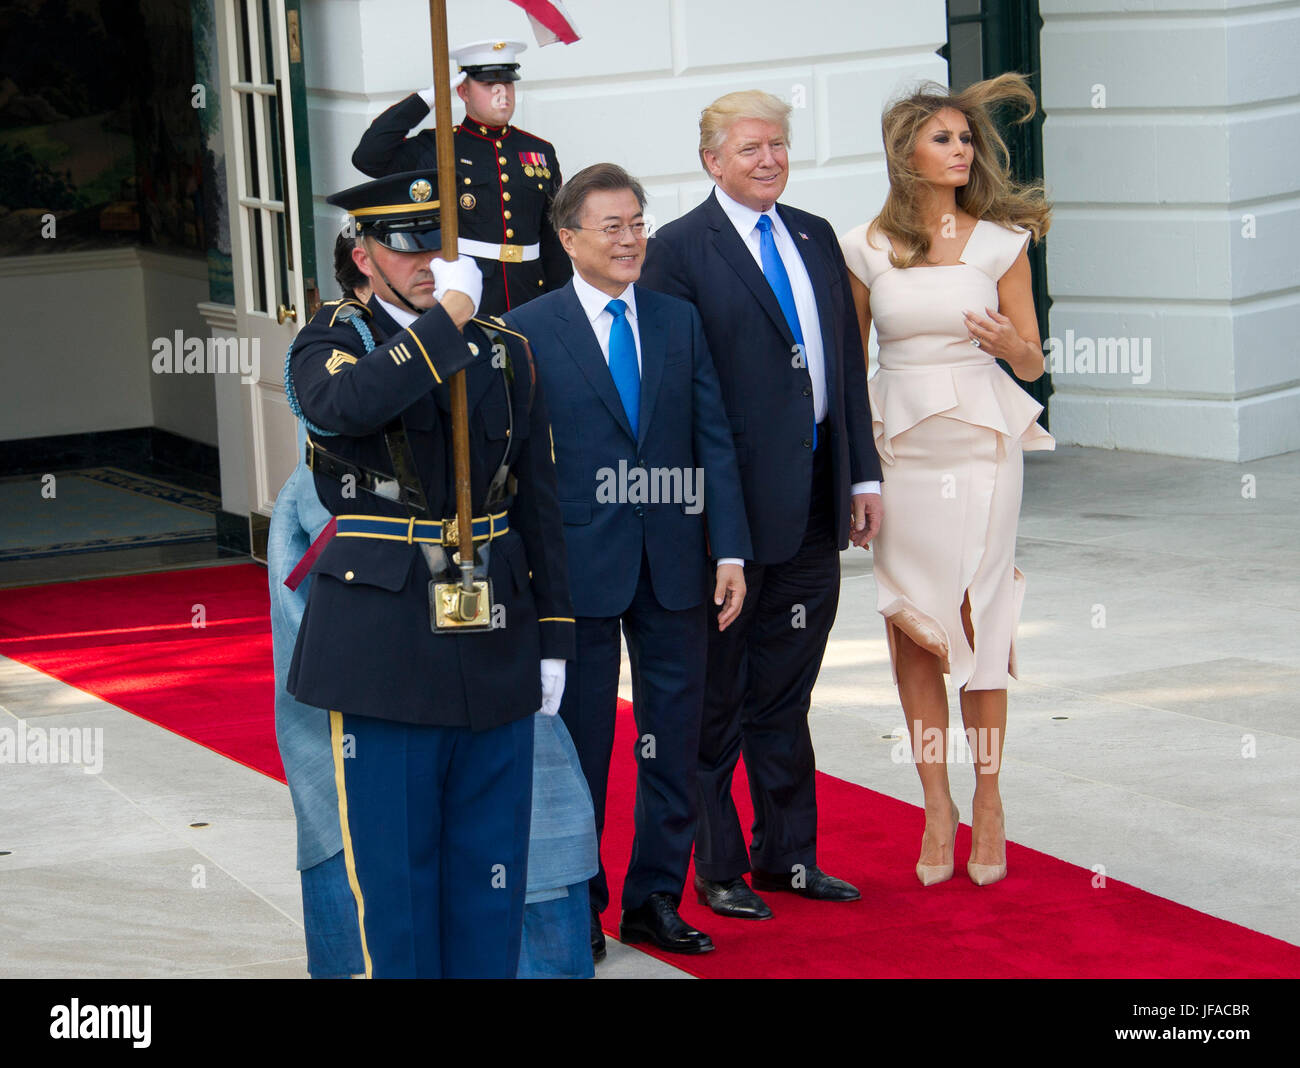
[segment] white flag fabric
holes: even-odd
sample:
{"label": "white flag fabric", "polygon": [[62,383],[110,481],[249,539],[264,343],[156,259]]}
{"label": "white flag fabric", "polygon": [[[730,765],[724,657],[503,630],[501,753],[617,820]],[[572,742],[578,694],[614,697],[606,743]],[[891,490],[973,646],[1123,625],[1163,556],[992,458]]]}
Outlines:
{"label": "white flag fabric", "polygon": [[518,6],[524,9],[528,16],[539,46],[544,46],[558,42],[570,44],[579,40],[580,36],[573,21],[559,0],[511,0]]}

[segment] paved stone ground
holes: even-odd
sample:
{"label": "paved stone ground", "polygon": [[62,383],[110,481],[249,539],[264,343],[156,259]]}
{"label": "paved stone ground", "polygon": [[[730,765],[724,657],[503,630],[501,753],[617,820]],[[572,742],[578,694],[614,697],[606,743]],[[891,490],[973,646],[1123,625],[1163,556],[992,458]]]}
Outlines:
{"label": "paved stone ground", "polygon": [[[1300,452],[1240,465],[1093,450],[1029,454],[1017,561],[1029,580],[1018,646],[1022,681],[1012,684],[1003,784],[1009,836],[1016,841],[1085,867],[1104,863],[1109,876],[1277,937],[1300,942]],[[100,726],[110,743],[100,775],[65,766],[0,765],[0,898],[0,977],[302,977],[305,972],[291,805],[282,785],[13,661],[0,658],[0,725]],[[912,803],[921,801],[914,768],[890,759],[894,743],[883,738],[901,726],[867,552],[846,551],[840,612],[814,699],[811,720],[820,769]],[[600,977],[680,976],[678,970],[612,940]],[[958,798],[970,795],[971,766],[957,764],[952,775]]]}

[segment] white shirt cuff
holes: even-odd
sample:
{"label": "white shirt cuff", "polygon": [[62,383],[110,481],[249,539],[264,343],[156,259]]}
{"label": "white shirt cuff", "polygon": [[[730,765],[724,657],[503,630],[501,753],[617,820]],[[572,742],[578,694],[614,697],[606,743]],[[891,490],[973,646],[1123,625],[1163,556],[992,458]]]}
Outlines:
{"label": "white shirt cuff", "polygon": [[874,494],[881,494],[881,482],[876,480],[854,483],[851,487],[851,495],[855,495],[867,493]]}
{"label": "white shirt cuff", "polygon": [[727,564],[734,564],[743,567],[744,565],[744,560],[740,558],[720,558],[716,560],[717,567]]}

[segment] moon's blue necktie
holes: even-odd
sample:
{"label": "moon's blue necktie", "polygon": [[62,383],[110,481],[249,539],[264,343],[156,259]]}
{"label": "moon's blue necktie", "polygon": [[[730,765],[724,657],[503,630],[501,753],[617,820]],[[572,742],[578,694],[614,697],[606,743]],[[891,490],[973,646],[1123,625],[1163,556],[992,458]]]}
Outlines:
{"label": "moon's blue necktie", "polygon": [[[759,216],[756,225],[760,232],[760,255],[763,273],[777,299],[792,334],[799,346],[804,349],[804,339],[790,279],[776,246],[770,217],[764,214]],[[817,446],[817,430],[814,422],[812,439],[814,450]]]}
{"label": "moon's blue necktie", "polygon": [[614,317],[609,340],[609,364],[610,372],[626,413],[634,436],[638,434],[640,377],[635,342],[631,326],[626,317],[626,303],[619,299],[611,299],[605,307]]}

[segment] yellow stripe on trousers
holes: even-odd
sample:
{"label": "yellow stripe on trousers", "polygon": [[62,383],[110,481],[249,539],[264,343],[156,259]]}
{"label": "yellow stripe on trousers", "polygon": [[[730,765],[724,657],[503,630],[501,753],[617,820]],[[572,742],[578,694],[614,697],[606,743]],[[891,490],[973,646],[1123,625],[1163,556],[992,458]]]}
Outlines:
{"label": "yellow stripe on trousers", "polygon": [[341,712],[330,710],[330,733],[338,801],[339,815],[346,869],[349,883],[356,902],[361,944],[365,968],[365,979],[373,978],[372,962],[368,950],[364,923],[365,919],[364,900],[357,876],[349,823],[342,748],[343,734]]}

